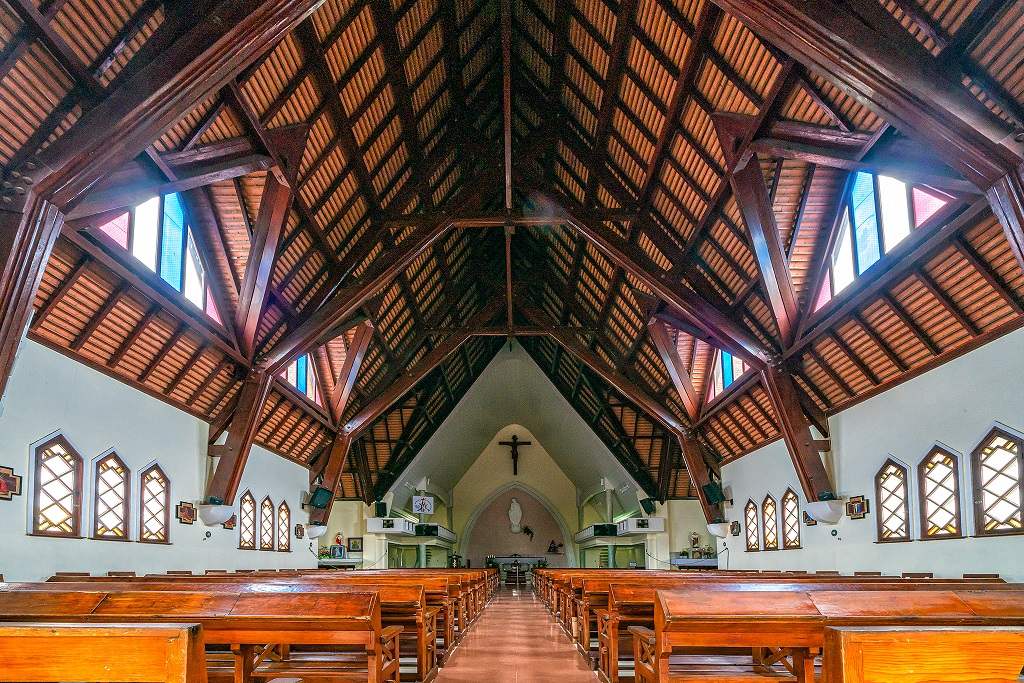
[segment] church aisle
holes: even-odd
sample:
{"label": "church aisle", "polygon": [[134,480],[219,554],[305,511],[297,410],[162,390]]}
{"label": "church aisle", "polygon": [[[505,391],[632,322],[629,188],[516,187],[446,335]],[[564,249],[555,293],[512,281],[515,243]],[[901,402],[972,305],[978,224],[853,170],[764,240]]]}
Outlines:
{"label": "church aisle", "polygon": [[487,607],[455,652],[453,658],[440,672],[436,683],[592,683],[597,677],[569,639],[556,624],[541,602],[530,589],[514,591],[504,588]]}

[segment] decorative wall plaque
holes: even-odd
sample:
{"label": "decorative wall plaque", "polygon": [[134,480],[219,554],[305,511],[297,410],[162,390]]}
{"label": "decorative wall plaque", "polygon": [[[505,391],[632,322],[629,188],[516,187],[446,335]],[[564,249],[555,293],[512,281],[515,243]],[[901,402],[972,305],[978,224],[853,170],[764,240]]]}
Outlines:
{"label": "decorative wall plaque", "polygon": [[14,495],[21,495],[22,489],[22,477],[14,474],[13,468],[0,466],[0,500],[11,500]]}
{"label": "decorative wall plaque", "polygon": [[869,513],[869,503],[864,496],[854,496],[849,499],[846,504],[846,512],[847,516],[855,520],[862,519]]}
{"label": "decorative wall plaque", "polygon": [[175,514],[180,523],[190,525],[194,524],[196,517],[196,508],[192,503],[183,501],[175,507]]}

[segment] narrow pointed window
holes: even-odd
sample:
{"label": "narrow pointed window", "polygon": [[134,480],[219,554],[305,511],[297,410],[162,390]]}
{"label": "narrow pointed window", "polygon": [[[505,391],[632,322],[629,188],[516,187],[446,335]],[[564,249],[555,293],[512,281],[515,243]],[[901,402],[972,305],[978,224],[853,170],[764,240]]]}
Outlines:
{"label": "narrow pointed window", "polygon": [[941,448],[936,447],[922,460],[919,466],[920,499],[921,503],[921,535],[922,539],[945,538],[958,538],[962,536],[960,506],[960,491],[958,461],[955,455]]}
{"label": "narrow pointed window", "polygon": [[746,549],[751,552],[759,550],[758,516],[757,507],[752,500],[748,500],[745,509],[745,527]]}
{"label": "narrow pointed window", "polygon": [[275,507],[268,496],[261,502],[260,517],[260,550],[275,550]]}
{"label": "narrow pointed window", "polygon": [[762,534],[764,550],[776,550],[779,548],[777,503],[771,495],[767,495],[762,504]]}
{"label": "narrow pointed window", "polygon": [[799,502],[797,494],[791,489],[788,489],[781,499],[782,509],[783,537],[783,549],[797,549],[801,547],[800,540],[800,517]]}
{"label": "narrow pointed window", "polygon": [[290,509],[286,502],[282,502],[278,507],[277,518],[277,535],[278,537],[277,550],[281,552],[290,552],[291,524]]}
{"label": "narrow pointed window", "polygon": [[878,505],[877,520],[878,542],[887,542],[910,541],[910,525],[907,480],[907,470],[890,458],[877,473],[875,482]]}
{"label": "narrow pointed window", "polygon": [[146,543],[169,543],[170,503],[170,487],[169,480],[160,467],[154,464],[143,472],[140,476],[140,509],[139,542]]}
{"label": "narrow pointed window", "polygon": [[83,463],[81,457],[63,436],[59,435],[37,447],[34,453],[35,464],[34,477],[32,530],[34,534],[61,537],[79,537],[81,533],[81,501],[83,486]]}
{"label": "narrow pointed window", "polygon": [[93,514],[93,539],[129,541],[128,532],[130,477],[129,469],[114,452],[104,456],[96,463],[94,485]]}
{"label": "narrow pointed window", "polygon": [[979,536],[1015,534],[1024,533],[1024,463],[1022,459],[1022,439],[1000,429],[994,429],[975,450],[972,457],[975,499],[975,517],[976,531]]}
{"label": "narrow pointed window", "polygon": [[240,501],[238,525],[239,529],[239,548],[245,550],[255,550],[256,546],[256,506],[255,499],[248,490],[242,496]]}

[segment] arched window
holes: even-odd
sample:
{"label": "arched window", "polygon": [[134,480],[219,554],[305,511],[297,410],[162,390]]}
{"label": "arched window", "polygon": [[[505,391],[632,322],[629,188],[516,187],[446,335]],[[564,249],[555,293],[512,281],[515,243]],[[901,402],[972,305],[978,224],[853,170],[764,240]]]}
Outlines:
{"label": "arched window", "polygon": [[170,509],[170,495],[169,480],[158,465],[154,464],[140,474],[140,503],[139,542],[146,543],[169,543]]}
{"label": "arched window", "polygon": [[759,551],[759,546],[758,521],[757,507],[752,500],[748,500],[745,509],[745,527],[746,547],[747,551]]}
{"label": "arched window", "polygon": [[290,510],[286,502],[283,501],[278,508],[277,515],[277,521],[278,551],[285,552],[290,552],[291,525],[290,518]]}
{"label": "arched window", "polygon": [[239,529],[239,548],[245,550],[255,550],[256,546],[256,506],[255,499],[248,490],[242,496],[240,500],[239,515],[238,523]]}
{"label": "arched window", "polygon": [[762,504],[762,533],[764,550],[777,550],[779,546],[777,504],[774,498],[769,494],[764,500]]}
{"label": "arched window", "polygon": [[81,537],[81,501],[83,486],[83,463],[81,457],[63,436],[58,435],[34,449],[34,476],[32,534],[60,537]]}
{"label": "arched window", "polygon": [[878,472],[875,479],[876,493],[879,509],[877,517],[878,542],[910,541],[910,528],[907,480],[907,469],[889,458]]}
{"label": "arched window", "polygon": [[800,548],[800,514],[798,496],[792,489],[788,489],[781,499],[782,509],[783,537],[783,549],[796,549]]}
{"label": "arched window", "polygon": [[921,511],[921,535],[922,539],[945,538],[958,538],[962,536],[960,507],[960,493],[958,460],[956,456],[942,448],[936,447],[919,464],[920,503]]}
{"label": "arched window", "polygon": [[266,497],[261,503],[260,516],[260,550],[275,550],[275,507],[270,498]]}
{"label": "arched window", "polygon": [[95,470],[93,508],[93,538],[99,539],[129,541],[128,531],[130,484],[130,471],[117,454],[113,452],[101,457],[96,463]]}
{"label": "arched window", "polygon": [[1021,439],[997,428],[988,435],[972,454],[976,531],[978,535],[1000,535],[1024,533],[1024,465]]}

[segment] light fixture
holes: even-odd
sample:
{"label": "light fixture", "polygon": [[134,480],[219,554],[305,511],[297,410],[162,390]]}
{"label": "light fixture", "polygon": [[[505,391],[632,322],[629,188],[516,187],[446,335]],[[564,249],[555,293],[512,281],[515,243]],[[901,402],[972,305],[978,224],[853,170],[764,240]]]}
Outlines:
{"label": "light fixture", "polygon": [[309,539],[317,539],[325,535],[327,531],[327,526],[320,524],[306,524],[306,534]]}
{"label": "light fixture", "polygon": [[722,522],[718,523],[707,523],[707,531],[714,537],[719,538],[725,538],[729,535],[730,526],[730,522]]}
{"label": "light fixture", "polygon": [[806,507],[806,511],[809,516],[818,522],[825,524],[834,525],[842,518],[844,510],[844,503],[840,500],[825,500],[821,501],[809,502]]}
{"label": "light fixture", "polygon": [[198,515],[200,520],[205,526],[209,527],[221,525],[228,521],[234,513],[234,507],[229,505],[217,504],[198,504]]}

